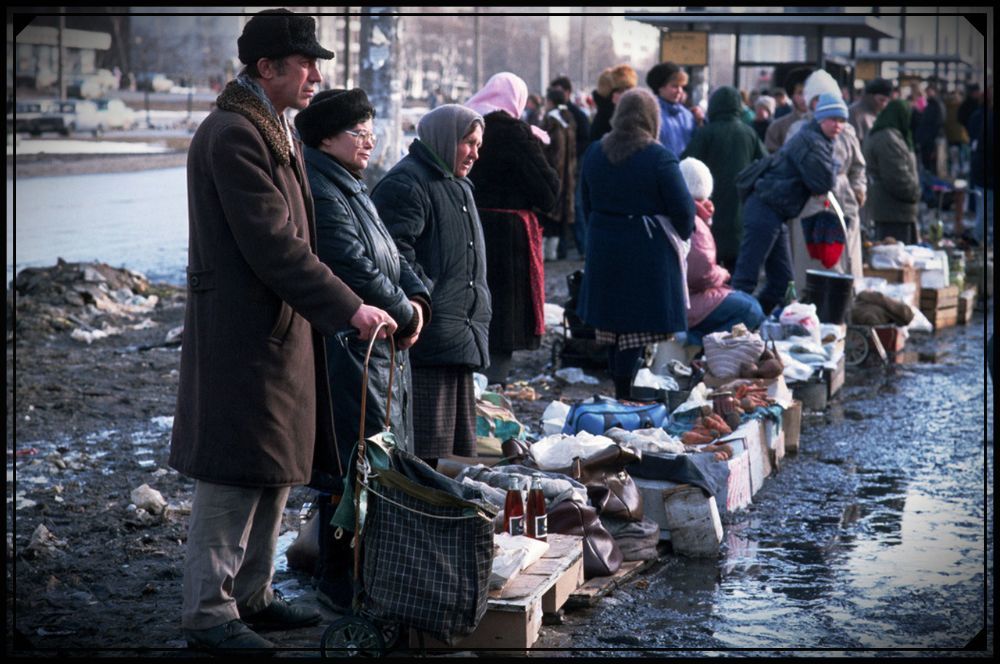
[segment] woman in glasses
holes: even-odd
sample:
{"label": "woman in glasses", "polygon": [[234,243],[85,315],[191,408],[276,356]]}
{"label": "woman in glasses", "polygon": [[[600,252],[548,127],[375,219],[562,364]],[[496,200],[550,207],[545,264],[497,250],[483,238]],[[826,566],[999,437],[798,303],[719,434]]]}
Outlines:
{"label": "woman in glasses", "polygon": [[[430,315],[430,297],[424,284],[401,257],[392,238],[382,222],[361,178],[377,142],[373,126],[375,111],[363,89],[337,89],[320,92],[295,118],[295,125],[305,146],[304,153],[310,187],[315,201],[317,249],[320,258],[368,304],[384,309],[397,323],[395,358],[391,358],[388,343],[375,343],[369,365],[365,427],[366,435],[378,434],[384,427],[390,362],[396,363],[390,414],[391,429],[401,447],[412,451],[412,417],[410,413],[408,348],[416,342]],[[364,357],[369,344],[347,334],[326,339],[327,363],[338,448],[341,469],[347,470],[353,446],[358,441]],[[326,556],[318,572],[320,596],[336,606],[349,605],[350,587],[346,564],[340,568]],[[313,480],[314,488],[340,494],[339,478],[331,478],[327,488],[319,477]],[[321,532],[321,548],[331,541]],[[330,520],[321,514],[323,526]]]}

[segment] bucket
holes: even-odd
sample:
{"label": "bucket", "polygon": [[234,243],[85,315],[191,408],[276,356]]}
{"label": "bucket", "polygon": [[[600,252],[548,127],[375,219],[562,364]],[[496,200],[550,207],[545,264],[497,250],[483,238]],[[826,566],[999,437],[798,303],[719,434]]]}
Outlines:
{"label": "bucket", "polygon": [[853,276],[829,271],[813,270],[806,270],[806,286],[803,296],[803,302],[815,304],[819,320],[825,323],[840,324],[844,323],[853,298]]}

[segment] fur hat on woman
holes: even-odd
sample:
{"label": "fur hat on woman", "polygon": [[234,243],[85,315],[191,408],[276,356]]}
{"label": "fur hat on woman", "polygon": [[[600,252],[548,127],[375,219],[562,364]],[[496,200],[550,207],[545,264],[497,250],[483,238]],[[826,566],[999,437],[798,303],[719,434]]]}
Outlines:
{"label": "fur hat on woman", "polygon": [[634,69],[628,64],[620,64],[620,65],[603,70],[598,80],[597,89],[598,94],[608,99],[615,90],[624,91],[634,88],[638,85],[638,76]]}
{"label": "fur hat on woman", "polygon": [[679,165],[681,173],[687,186],[689,192],[694,200],[704,201],[710,198],[712,194],[714,186],[714,181],[711,172],[705,163],[695,158],[689,157],[681,161]]}
{"label": "fur hat on woman", "polygon": [[471,132],[477,123],[481,128],[485,126],[483,117],[477,112],[465,106],[457,104],[445,104],[435,108],[422,116],[417,125],[417,135],[419,140],[434,153],[449,170],[449,172],[454,173],[458,143]]}
{"label": "fur hat on woman", "polygon": [[640,88],[634,88],[627,91],[621,96],[611,119],[612,130],[601,139],[602,148],[611,163],[617,164],[651,143],[657,142],[660,128],[660,116],[659,105],[655,97],[650,91]]}
{"label": "fur hat on woman", "polygon": [[296,115],[294,122],[303,143],[316,149],[323,140],[370,118],[374,118],[376,112],[364,91],[358,87],[351,90],[338,89],[322,91],[315,95],[308,106]]}

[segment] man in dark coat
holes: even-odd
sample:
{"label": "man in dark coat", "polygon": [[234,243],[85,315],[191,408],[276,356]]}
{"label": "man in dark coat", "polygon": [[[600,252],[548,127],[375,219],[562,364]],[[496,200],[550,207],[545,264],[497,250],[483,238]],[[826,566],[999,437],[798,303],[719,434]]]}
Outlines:
{"label": "man in dark coat", "polygon": [[741,99],[738,91],[730,86],[722,86],[709,97],[708,115],[710,123],[696,131],[681,158],[693,157],[707,164],[714,181],[714,190],[712,200],[715,206],[712,227],[712,234],[717,246],[717,261],[728,270],[733,271],[743,235],[742,206],[735,184],[736,174],[752,162],[766,155],[765,147],[754,130],[741,120]]}
{"label": "man in dark coat", "polygon": [[[354,325],[363,337],[371,337],[383,321],[391,334],[396,326],[388,314],[363,302],[316,257],[313,209],[299,142],[293,140],[282,112],[306,107],[321,79],[316,59],[335,57],[316,42],[314,19],[283,10],[267,10],[250,19],[237,43],[240,59],[248,66],[217,98],[217,109],[201,124],[192,141],[188,157],[189,243],[188,293],[177,402],[169,464],[195,481],[184,569],[182,627],[189,646],[219,653],[269,650],[274,645],[251,629],[286,629],[319,623],[319,613],[288,604],[270,587],[276,543],[290,486],[309,483],[313,467],[334,471],[336,459],[322,336]],[[327,459],[313,456],[326,450]]]}
{"label": "man in dark coat", "polygon": [[[550,83],[550,87],[562,89],[565,95],[567,109],[572,116],[575,122],[576,145],[573,161],[573,182],[578,184],[580,162],[584,153],[590,142],[590,119],[587,113],[572,101],[572,85],[570,79],[565,76],[559,76]],[[581,257],[585,254],[586,230],[585,221],[583,217],[580,187],[575,183],[573,197],[574,219],[572,225],[575,243]],[[561,256],[565,257],[565,249],[561,249]]]}

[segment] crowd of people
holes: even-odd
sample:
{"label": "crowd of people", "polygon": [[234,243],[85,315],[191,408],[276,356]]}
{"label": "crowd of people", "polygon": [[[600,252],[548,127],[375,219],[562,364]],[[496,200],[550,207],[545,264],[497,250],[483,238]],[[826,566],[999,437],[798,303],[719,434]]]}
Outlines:
{"label": "crowd of people", "polygon": [[[218,652],[273,648],[258,630],[314,625],[321,619],[315,611],[288,603],[270,587],[276,541],[291,486],[309,485],[328,509],[338,501],[357,440],[388,425],[398,445],[434,467],[440,457],[476,455],[474,372],[485,372],[491,383],[506,384],[514,351],[537,348],[544,333],[544,264],[578,251],[585,261],[578,313],[607,347],[616,396],[628,397],[646,345],[684,334],[688,344],[741,323],[754,330],[780,301],[790,280],[811,264],[797,220],[811,201],[833,196],[843,211],[845,253],[832,269],[860,276],[861,235],[890,233],[915,242],[922,175],[940,135],[972,150],[965,158],[992,214],[992,170],[979,165],[993,136],[989,89],[982,105],[939,99],[933,86],[915,89],[907,102],[888,80],[869,81],[859,101],[848,107],[838,83],[823,70],[793,70],[778,88],[749,95],[730,86],[719,86],[703,103],[690,104],[684,68],[666,61],[649,69],[644,88],[628,63],[605,68],[585,104],[566,76],[555,77],[543,94],[532,94],[521,77],[500,71],[463,103],[438,103],[422,117],[407,153],[369,192],[362,175],[378,145],[374,107],[363,89],[321,89],[317,60],[335,57],[317,42],[314,19],[285,10],[266,10],[250,19],[237,43],[244,70],[226,86],[192,140],[188,168],[190,238],[187,306],[170,465],[196,480],[184,571],[182,628],[190,646]],[[333,538],[323,514],[316,579],[319,598],[342,610],[351,604],[349,537]],[[745,198],[736,188],[739,172],[764,158],[768,163]]]}

